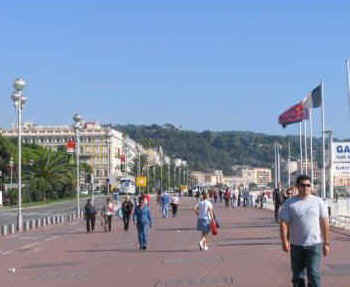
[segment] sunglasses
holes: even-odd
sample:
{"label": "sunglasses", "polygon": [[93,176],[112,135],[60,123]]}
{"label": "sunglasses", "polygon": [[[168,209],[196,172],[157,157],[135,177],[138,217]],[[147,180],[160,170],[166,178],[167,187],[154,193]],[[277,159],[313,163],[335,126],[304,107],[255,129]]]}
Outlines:
{"label": "sunglasses", "polygon": [[300,183],[299,186],[304,187],[311,187],[311,184],[306,184]]}

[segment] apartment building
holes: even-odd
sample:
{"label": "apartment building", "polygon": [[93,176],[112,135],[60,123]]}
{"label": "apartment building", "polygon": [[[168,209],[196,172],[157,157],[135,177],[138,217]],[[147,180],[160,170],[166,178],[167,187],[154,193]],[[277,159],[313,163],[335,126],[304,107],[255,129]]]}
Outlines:
{"label": "apartment building", "polygon": [[[123,148],[123,134],[116,130],[104,127],[94,122],[87,122],[79,132],[80,138],[80,158],[82,162],[85,162],[91,166],[93,170],[95,186],[102,186],[106,185],[107,177],[116,178],[121,176],[121,156]],[[69,141],[75,141],[75,132],[73,127],[69,125],[39,125],[31,123],[24,123],[22,129],[22,140],[24,144],[36,144],[54,150],[61,148],[65,148]],[[0,129],[0,135],[7,137],[18,137],[17,128],[12,127],[8,129]]]}

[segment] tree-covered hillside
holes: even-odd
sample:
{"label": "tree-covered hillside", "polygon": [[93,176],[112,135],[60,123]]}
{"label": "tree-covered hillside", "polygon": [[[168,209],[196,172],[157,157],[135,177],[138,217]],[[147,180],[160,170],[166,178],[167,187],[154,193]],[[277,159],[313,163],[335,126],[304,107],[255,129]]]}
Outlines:
{"label": "tree-covered hillside", "polygon": [[[173,157],[179,157],[188,161],[192,170],[208,171],[214,169],[223,169],[225,174],[232,174],[232,165],[238,164],[259,167],[271,167],[274,159],[273,145],[275,141],[282,145],[281,154],[283,159],[287,159],[288,151],[288,141],[291,145],[291,152],[293,159],[298,156],[299,137],[291,136],[274,136],[250,132],[234,131],[217,132],[213,131],[207,131],[199,132],[182,130],[175,128],[172,124],[167,124],[163,126],[155,125],[148,126],[142,125],[115,125],[114,127],[127,134],[133,139],[141,143],[147,147],[161,145],[166,153]],[[320,159],[320,139],[314,139],[314,153],[316,158]]]}

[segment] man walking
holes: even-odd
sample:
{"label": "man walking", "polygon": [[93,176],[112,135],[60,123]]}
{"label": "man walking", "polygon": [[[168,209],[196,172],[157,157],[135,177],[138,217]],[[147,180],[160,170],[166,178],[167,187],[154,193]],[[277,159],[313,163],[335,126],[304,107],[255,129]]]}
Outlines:
{"label": "man walking", "polygon": [[161,196],[161,204],[162,210],[162,214],[164,218],[168,218],[169,212],[170,197],[168,193],[167,192],[163,192],[165,193]]}
{"label": "man walking", "polygon": [[152,228],[152,220],[149,207],[144,203],[144,198],[141,197],[139,200],[139,203],[135,208],[133,215],[133,221],[135,225],[136,223],[138,236],[139,244],[139,249],[141,250],[145,250],[147,249],[149,228]]}
{"label": "man walking", "polygon": [[[328,255],[330,251],[329,226],[327,209],[321,198],[319,198],[311,194],[311,178],[305,175],[300,175],[297,180],[297,185],[299,193],[298,195],[287,200],[282,206],[280,213],[280,233],[283,251],[287,253],[291,252],[291,264],[293,276],[292,281],[294,287],[317,287],[321,286],[321,256],[322,250],[324,257]],[[304,268],[306,271],[308,284],[306,285]]]}
{"label": "man walking", "polygon": [[125,199],[122,204],[122,212],[123,216],[124,230],[127,231],[128,231],[130,218],[133,208],[133,204],[131,200],[129,195],[128,194],[125,198]]}
{"label": "man walking", "polygon": [[91,232],[90,231],[94,232],[95,227],[96,215],[96,211],[95,207],[91,204],[91,199],[88,199],[86,204],[84,208],[84,213],[85,215],[87,232]]}
{"label": "man walking", "polygon": [[274,210],[274,214],[275,222],[277,223],[279,221],[278,216],[280,207],[282,204],[282,200],[281,187],[280,182],[275,190],[274,188],[273,196]]}

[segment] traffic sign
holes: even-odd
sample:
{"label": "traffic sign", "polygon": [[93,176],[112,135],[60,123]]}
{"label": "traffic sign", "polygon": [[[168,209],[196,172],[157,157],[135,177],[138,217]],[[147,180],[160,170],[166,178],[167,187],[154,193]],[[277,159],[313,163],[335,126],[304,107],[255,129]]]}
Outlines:
{"label": "traffic sign", "polygon": [[138,176],[136,179],[136,185],[139,187],[146,187],[147,185],[147,177],[145,176]]}

